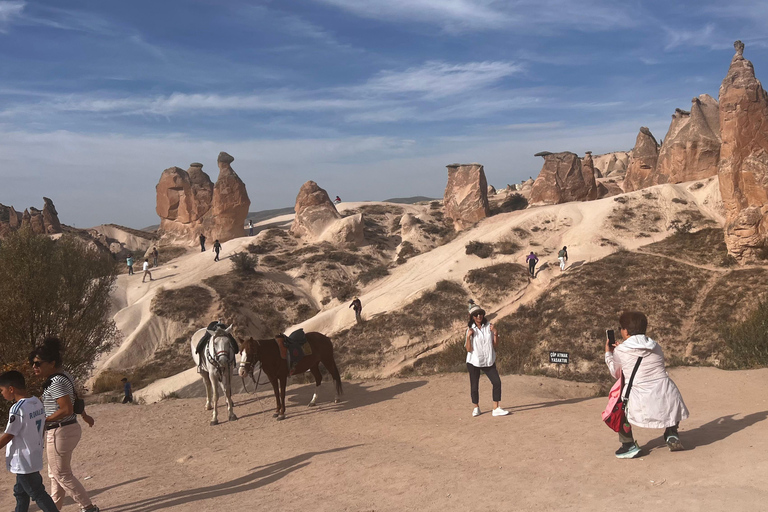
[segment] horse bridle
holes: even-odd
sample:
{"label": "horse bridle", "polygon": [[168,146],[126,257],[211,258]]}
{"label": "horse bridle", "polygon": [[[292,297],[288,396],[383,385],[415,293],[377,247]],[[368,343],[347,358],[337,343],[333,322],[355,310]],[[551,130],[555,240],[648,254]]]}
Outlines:
{"label": "horse bridle", "polygon": [[[222,350],[216,351],[213,356],[205,349],[206,358],[207,362],[213,366],[220,373],[228,369],[230,365],[229,362],[229,350]],[[227,364],[223,365],[219,363],[219,358],[222,354],[227,356]],[[211,338],[208,343],[213,344],[215,339],[220,336],[213,334]]]}

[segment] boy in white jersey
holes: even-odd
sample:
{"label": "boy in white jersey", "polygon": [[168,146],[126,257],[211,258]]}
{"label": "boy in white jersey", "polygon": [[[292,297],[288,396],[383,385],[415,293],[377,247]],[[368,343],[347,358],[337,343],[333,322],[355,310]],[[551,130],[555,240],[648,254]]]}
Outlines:
{"label": "boy in white jersey", "polygon": [[15,402],[11,408],[8,423],[4,433],[0,438],[0,449],[6,446],[6,463],[8,470],[16,475],[16,483],[13,490],[17,503],[15,512],[28,512],[31,498],[43,512],[58,512],[55,503],[45,489],[40,472],[43,467],[43,437],[45,418],[45,411],[42,403],[37,397],[31,397],[27,391],[24,377],[19,371],[9,371],[0,375],[0,392],[5,399]]}

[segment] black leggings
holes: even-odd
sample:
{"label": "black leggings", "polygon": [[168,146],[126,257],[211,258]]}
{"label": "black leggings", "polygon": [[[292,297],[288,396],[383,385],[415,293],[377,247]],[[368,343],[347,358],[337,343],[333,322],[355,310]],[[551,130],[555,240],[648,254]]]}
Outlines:
{"label": "black leggings", "polygon": [[530,260],[529,263],[529,273],[532,275],[536,274],[535,273],[535,268],[537,263],[538,262],[534,260]]}
{"label": "black leggings", "polygon": [[491,382],[493,386],[492,397],[494,402],[501,402],[501,381],[495,363],[489,367],[476,367],[470,363],[466,363],[470,378],[471,396],[472,404],[479,404],[479,391],[478,389],[481,370],[484,372]]}

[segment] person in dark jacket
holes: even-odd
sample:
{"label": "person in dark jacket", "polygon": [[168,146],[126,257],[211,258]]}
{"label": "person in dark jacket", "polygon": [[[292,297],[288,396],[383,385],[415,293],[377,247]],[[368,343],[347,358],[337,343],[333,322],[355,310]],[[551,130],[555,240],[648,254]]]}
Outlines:
{"label": "person in dark jacket", "polygon": [[214,261],[219,261],[219,254],[221,250],[222,247],[218,239],[216,239],[213,245],[213,249],[215,253],[215,256]]}
{"label": "person in dark jacket", "polygon": [[361,313],[362,309],[362,305],[360,300],[359,297],[355,297],[349,307],[349,308],[353,308],[355,313],[356,318],[356,322],[359,324],[362,323]]}
{"label": "person in dark jacket", "polygon": [[201,252],[205,252],[205,244],[206,238],[202,232],[199,236],[199,239],[201,248]]}

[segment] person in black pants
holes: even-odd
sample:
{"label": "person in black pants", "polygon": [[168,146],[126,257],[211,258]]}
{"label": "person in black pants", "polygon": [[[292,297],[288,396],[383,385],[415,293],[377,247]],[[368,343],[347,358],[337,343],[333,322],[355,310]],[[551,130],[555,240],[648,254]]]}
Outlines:
{"label": "person in black pants", "polygon": [[205,252],[205,244],[206,238],[202,232],[199,236],[199,239],[201,248],[201,252]]}
{"label": "person in black pants", "polygon": [[529,269],[529,273],[531,277],[535,277],[535,267],[539,260],[532,250],[531,253],[526,257],[526,261],[528,262]]}
{"label": "person in black pants", "polygon": [[481,371],[486,374],[493,386],[493,397],[494,406],[492,416],[504,416],[510,413],[500,407],[501,393],[501,381],[495,363],[498,338],[496,328],[485,318],[485,311],[471,300],[469,307],[469,317],[465,343],[465,347],[468,353],[466,363],[470,379],[471,400],[474,406],[472,416],[475,417],[481,414],[479,406],[479,380]]}
{"label": "person in black pants", "polygon": [[214,261],[219,261],[219,254],[221,250],[222,247],[218,239],[216,239],[213,245],[213,249],[215,253],[215,256]]}

